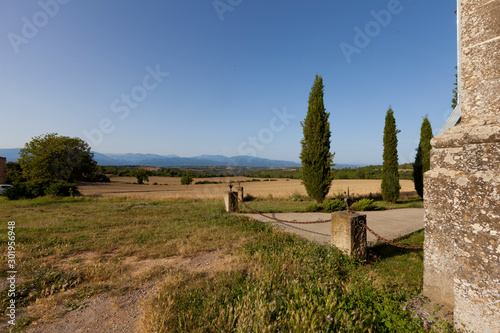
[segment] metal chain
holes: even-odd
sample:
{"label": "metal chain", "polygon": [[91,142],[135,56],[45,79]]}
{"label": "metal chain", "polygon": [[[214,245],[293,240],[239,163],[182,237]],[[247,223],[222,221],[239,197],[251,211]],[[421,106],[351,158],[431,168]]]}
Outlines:
{"label": "metal chain", "polygon": [[299,230],[315,234],[328,237],[331,237],[331,235],[326,234],[318,232],[305,229],[297,227],[293,225],[291,225],[278,221],[276,222],[278,223],[287,227],[288,227]]}
{"label": "metal chain", "polygon": [[245,203],[238,197],[236,192],[232,192],[239,202],[252,211],[266,218],[277,221],[278,222],[290,224],[316,224],[327,223],[331,222],[331,219],[327,220],[316,221],[306,222],[300,222],[283,220],[273,217],[265,215],[264,214],[249,206]]}
{"label": "metal chain", "polygon": [[392,245],[396,247],[407,249],[423,249],[423,245],[409,245],[396,243],[385,238],[381,236],[376,233],[365,224],[363,222],[359,221],[358,221],[360,224],[362,226],[371,233],[377,238],[382,241],[388,244]]}
{"label": "metal chain", "polygon": [[[232,192],[239,202],[243,204],[244,206],[257,214],[269,219],[274,220],[280,223],[296,229],[313,233],[325,236],[331,236],[328,235],[312,231],[288,225],[289,224],[314,224],[327,223],[332,221],[330,220],[326,220],[310,222],[299,222],[282,220],[277,218],[265,215],[264,214],[249,206],[241,200],[238,196],[236,192]],[[393,246],[406,249],[423,249],[423,245],[409,245],[396,243],[385,238],[379,235],[371,229],[365,224],[361,222],[358,223],[371,233],[377,238],[382,241]]]}

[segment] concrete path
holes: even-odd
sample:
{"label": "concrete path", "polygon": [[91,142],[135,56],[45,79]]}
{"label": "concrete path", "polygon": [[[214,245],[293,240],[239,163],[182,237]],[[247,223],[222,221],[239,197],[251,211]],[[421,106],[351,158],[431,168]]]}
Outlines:
{"label": "concrete path", "polygon": [[[424,228],[424,209],[420,208],[408,208],[382,211],[364,212],[357,212],[360,214],[367,215],[367,224],[370,228],[383,237],[392,240],[419,230]],[[303,224],[273,223],[278,227],[288,232],[291,232],[312,240],[322,243],[330,243],[331,227],[331,223],[313,224]],[[266,215],[288,221],[296,221],[305,222],[312,221],[327,220],[331,218],[331,213],[267,213]],[[252,218],[261,222],[276,222],[257,214],[241,214]],[[376,241],[376,237],[367,231],[367,240],[369,245]]]}

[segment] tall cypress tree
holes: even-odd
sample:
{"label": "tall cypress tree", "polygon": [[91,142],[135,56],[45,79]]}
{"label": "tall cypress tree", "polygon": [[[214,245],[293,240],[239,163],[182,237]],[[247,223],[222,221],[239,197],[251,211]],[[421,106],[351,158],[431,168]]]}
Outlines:
{"label": "tall cypress tree", "polygon": [[420,144],[418,145],[415,161],[413,164],[413,177],[415,189],[418,195],[422,198],[423,198],[423,191],[424,185],[423,180],[422,153],[422,148]]}
{"label": "tall cypress tree", "polygon": [[396,123],[393,111],[390,106],[386,114],[383,141],[384,148],[383,155],[382,186],[382,195],[384,200],[390,202],[396,202],[400,194],[398,154],[397,149],[397,135],[400,131],[396,129]]}
{"label": "tall cypress tree", "polygon": [[[455,74],[456,80],[456,81],[454,84],[453,92],[452,105],[451,104],[452,109],[455,109],[457,107],[458,101],[458,74]],[[457,69],[457,66],[454,68]]]}
{"label": "tall cypress tree", "polygon": [[321,76],[316,75],[309,97],[308,111],[305,119],[302,123],[304,137],[301,141],[302,149],[300,156],[302,164],[301,170],[303,183],[309,196],[314,199],[321,204],[329,191],[333,177],[332,167],[334,154],[330,153],[330,125],[328,119],[330,114],[326,112],[323,100],[324,90],[323,81]]}
{"label": "tall cypress tree", "polygon": [[430,152],[432,148],[430,141],[433,137],[433,134],[431,124],[427,116],[425,116],[421,125],[420,140],[414,165],[413,170],[413,176],[416,190],[419,196],[423,198],[423,174],[429,170],[430,170]]}

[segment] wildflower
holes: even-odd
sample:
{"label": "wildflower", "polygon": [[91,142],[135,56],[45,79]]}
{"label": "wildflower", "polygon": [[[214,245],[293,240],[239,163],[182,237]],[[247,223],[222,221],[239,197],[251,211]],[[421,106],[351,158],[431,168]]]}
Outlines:
{"label": "wildflower", "polygon": [[329,315],[327,315],[326,319],[327,317],[327,321],[328,320],[332,322],[334,319]]}

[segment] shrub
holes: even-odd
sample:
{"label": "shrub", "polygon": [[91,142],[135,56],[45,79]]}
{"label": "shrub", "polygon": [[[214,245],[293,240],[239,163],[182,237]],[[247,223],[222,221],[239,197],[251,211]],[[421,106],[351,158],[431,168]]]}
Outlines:
{"label": "shrub", "polygon": [[26,199],[35,198],[32,196],[27,194],[29,193],[26,183],[17,183],[13,185],[14,186],[9,188],[2,194],[10,200],[18,200],[22,198],[28,198]]}
{"label": "shrub", "polygon": [[76,184],[65,182],[67,181],[53,181],[55,182],[51,182],[45,186],[44,193],[46,195],[64,196],[68,196],[79,195],[80,194],[77,188]]}
{"label": "shrub", "polygon": [[246,194],[244,197],[244,201],[252,201],[256,199],[256,197],[254,197],[254,196],[250,194]]}
{"label": "shrub", "polygon": [[21,182],[14,184],[14,186],[8,189],[4,192],[5,196],[10,200],[18,200],[23,198],[27,199],[31,199],[45,195],[66,196],[78,195],[80,194],[75,184],[69,183],[65,181],[31,181],[29,182]]}
{"label": "shrub", "polygon": [[346,204],[341,200],[337,198],[333,199],[330,199],[328,200],[324,203],[325,211],[330,212],[332,212],[344,210],[346,209]]}
{"label": "shrub", "polygon": [[106,175],[102,173],[96,172],[89,177],[85,180],[92,182],[110,182],[110,178]]}
{"label": "shrub", "polygon": [[307,200],[307,196],[302,194],[297,191],[293,191],[295,192],[291,195],[291,199],[295,201],[303,201]]}
{"label": "shrub", "polygon": [[356,202],[352,205],[352,209],[356,211],[368,211],[375,210],[377,209],[377,205],[375,204],[373,199],[360,199],[360,200]]}
{"label": "shrub", "polygon": [[312,204],[311,204],[306,207],[306,211],[309,212],[318,212],[322,210],[322,206],[318,204],[314,203]]}

